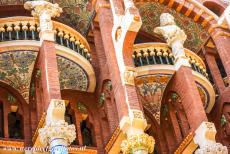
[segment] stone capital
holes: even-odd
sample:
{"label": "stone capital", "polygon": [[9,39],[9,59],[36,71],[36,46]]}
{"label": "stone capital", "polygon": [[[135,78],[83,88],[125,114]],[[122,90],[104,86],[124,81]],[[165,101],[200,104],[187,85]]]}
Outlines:
{"label": "stone capital", "polygon": [[59,120],[59,121],[52,122],[48,124],[46,124],[44,128],[39,129],[39,133],[41,144],[42,142],[45,146],[46,145],[50,144],[53,139],[61,138],[67,142],[67,145],[73,142],[76,137],[75,126],[73,125],[68,125],[68,123],[63,120]]}
{"label": "stone capital", "polygon": [[152,136],[149,136],[148,134],[142,133],[144,134],[137,134],[130,136],[125,140],[122,141],[121,145],[121,149],[123,153],[124,154],[128,154],[132,153],[137,154],[145,154],[152,153],[154,149],[155,140],[154,140]]}
{"label": "stone capital", "polygon": [[199,149],[197,150],[196,150],[195,154],[227,154],[227,147],[226,147],[219,143],[216,143],[215,138],[216,133],[216,129],[214,123],[208,122],[202,122],[200,126],[199,126],[195,132],[194,141],[195,143],[199,145]]}
{"label": "stone capital", "polygon": [[60,13],[62,13],[62,8],[60,8],[58,4],[53,4],[49,2],[45,1],[28,1],[24,4],[24,8],[28,10],[32,10],[32,14],[33,16],[38,18],[42,16],[43,15],[45,14],[43,13],[47,13],[47,16],[52,17],[56,17],[60,16]]}
{"label": "stone capital", "polygon": [[56,17],[60,16],[60,13],[62,13],[62,8],[60,8],[58,4],[53,4],[49,2],[45,1],[28,1],[24,4],[24,8],[28,10],[32,10],[31,14],[36,18],[38,18],[40,22],[40,37],[41,43],[43,40],[54,41],[54,34],[53,27],[53,23],[51,19],[52,17]]}

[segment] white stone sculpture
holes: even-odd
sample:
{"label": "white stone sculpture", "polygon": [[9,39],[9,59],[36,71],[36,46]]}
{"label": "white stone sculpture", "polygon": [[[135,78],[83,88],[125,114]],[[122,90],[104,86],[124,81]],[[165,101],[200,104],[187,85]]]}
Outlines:
{"label": "white stone sculpture", "polygon": [[199,126],[195,132],[194,140],[194,144],[195,143],[199,145],[199,147],[195,152],[195,154],[228,154],[228,152],[227,147],[222,145],[223,144],[217,143],[216,144],[215,137],[216,133],[216,129],[214,124],[210,122],[202,122],[200,126]]}
{"label": "white stone sculpture", "polygon": [[179,64],[179,68],[181,65],[190,66],[187,58],[186,58],[183,45],[187,37],[183,30],[179,28],[176,24],[172,15],[168,13],[162,13],[160,17],[160,27],[156,27],[154,30],[154,32],[158,34],[163,36],[167,43],[172,49],[172,51],[176,60],[176,63],[178,60]]}

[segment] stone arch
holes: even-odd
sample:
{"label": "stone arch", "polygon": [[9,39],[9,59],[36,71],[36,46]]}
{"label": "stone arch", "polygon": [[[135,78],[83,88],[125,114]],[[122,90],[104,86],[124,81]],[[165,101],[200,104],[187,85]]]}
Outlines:
{"label": "stone arch", "polygon": [[225,8],[224,4],[220,1],[218,0],[207,0],[203,2],[203,5],[210,10],[216,14],[216,15],[221,16],[222,13],[224,12]]}
{"label": "stone arch", "polygon": [[145,107],[143,107],[144,112],[145,116],[145,117],[147,120],[148,125],[147,128],[146,133],[151,136],[154,137],[155,141],[155,147],[154,151],[156,151],[158,153],[168,153],[167,147],[165,143],[166,143],[166,141],[162,131],[160,127],[160,126],[155,118],[149,110]]}
{"label": "stone arch", "polygon": [[[83,145],[82,135],[81,132],[81,128],[80,126],[82,121],[85,120],[87,121],[87,125],[91,130],[92,135],[93,139],[93,144],[90,146],[97,147],[103,146],[103,144],[100,137],[101,137],[100,119],[97,108],[97,99],[94,94],[91,93],[74,90],[63,90],[61,91],[62,99],[67,100],[68,100],[72,110],[74,111],[75,121],[76,130],[77,134],[77,140],[79,141],[75,141],[81,146]],[[78,106],[78,103],[82,104],[80,105],[82,106]]]}
{"label": "stone arch", "polygon": [[[29,113],[29,106],[26,101],[21,95],[18,91],[9,85],[3,82],[0,82],[0,89],[4,90],[7,93],[13,96],[14,97],[12,98],[16,100],[16,104],[8,105],[8,108],[7,115],[6,114],[3,116],[7,116],[7,121],[8,119],[8,114],[15,110],[15,112],[19,112],[17,117],[20,119],[22,126],[20,127],[23,131],[22,130],[22,135],[24,139],[25,145],[28,146],[30,145],[32,136],[31,134],[30,123],[30,119],[29,114],[25,114],[28,113]],[[7,102],[9,98],[4,98],[6,102],[5,103]],[[17,121],[17,118],[16,119]],[[8,129],[9,131],[9,128]]]}

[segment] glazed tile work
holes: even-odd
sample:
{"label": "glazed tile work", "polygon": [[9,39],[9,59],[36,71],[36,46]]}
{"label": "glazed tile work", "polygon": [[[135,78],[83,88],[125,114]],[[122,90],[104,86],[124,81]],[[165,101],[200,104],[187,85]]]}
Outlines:
{"label": "glazed tile work", "polygon": [[11,86],[16,89],[20,93],[27,103],[29,103],[29,94],[31,78],[32,73],[37,55],[37,52],[33,51],[8,51],[0,54],[0,81],[1,81]]}
{"label": "glazed tile work", "polygon": [[90,0],[80,0],[76,1],[70,0],[55,0],[55,3],[58,3],[61,8],[63,8],[63,12],[59,18],[58,19],[59,21],[72,27],[82,34],[83,36],[88,30],[88,23],[89,25],[91,21],[91,17],[93,13],[94,12],[90,10],[89,1]]}
{"label": "glazed tile work", "polygon": [[146,32],[151,34],[158,35],[153,33],[154,29],[154,28],[159,26],[160,24],[160,15],[165,12],[167,12],[173,15],[175,19],[177,25],[184,30],[187,36],[187,39],[184,45],[187,48],[195,52],[198,52],[203,44],[204,44],[209,37],[209,35],[206,29],[203,29],[201,25],[196,23],[191,19],[180,13],[176,12],[176,11],[169,8],[168,7],[158,3],[159,2],[147,2],[145,3],[137,3],[135,4],[137,8],[138,8],[142,18],[143,23],[141,29]]}
{"label": "glazed tile work", "polygon": [[152,75],[144,76],[137,77],[135,83],[136,81],[137,88],[143,104],[153,115],[159,124],[160,124],[160,118],[161,100],[163,95],[164,89],[165,91],[166,86],[170,79],[171,79],[172,75],[164,74],[156,74]]}
{"label": "glazed tile work", "polygon": [[203,86],[198,83],[196,83],[197,85],[198,90],[202,101],[203,103],[204,108],[206,109],[208,106],[209,100],[209,98],[210,100],[209,95],[207,91]]}
{"label": "glazed tile work", "polygon": [[[141,101],[146,109],[151,112],[156,120],[157,120],[158,124],[160,124],[160,118],[161,102],[164,91],[168,83],[172,76],[173,75],[161,74],[153,74],[155,75],[141,76],[136,78],[136,83],[139,95],[141,96]],[[198,83],[196,83],[200,95],[205,109],[208,107],[209,98],[208,94],[204,88],[203,86],[202,86]]]}
{"label": "glazed tile work", "polygon": [[58,55],[57,58],[59,75],[60,87],[61,85],[61,90],[66,89],[78,90],[83,91],[87,91],[89,83],[88,77],[85,71],[76,63],[66,58],[62,57]]}

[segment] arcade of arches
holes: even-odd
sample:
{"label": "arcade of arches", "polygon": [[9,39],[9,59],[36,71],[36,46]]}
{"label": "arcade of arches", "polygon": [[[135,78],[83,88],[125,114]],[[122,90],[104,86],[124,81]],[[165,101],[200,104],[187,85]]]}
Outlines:
{"label": "arcade of arches", "polygon": [[119,0],[80,0],[76,1],[66,0],[46,0],[34,1],[10,0],[0,2],[0,154],[43,154],[47,153],[58,154],[149,154],[227,154],[230,149],[230,16],[230,0]]}

